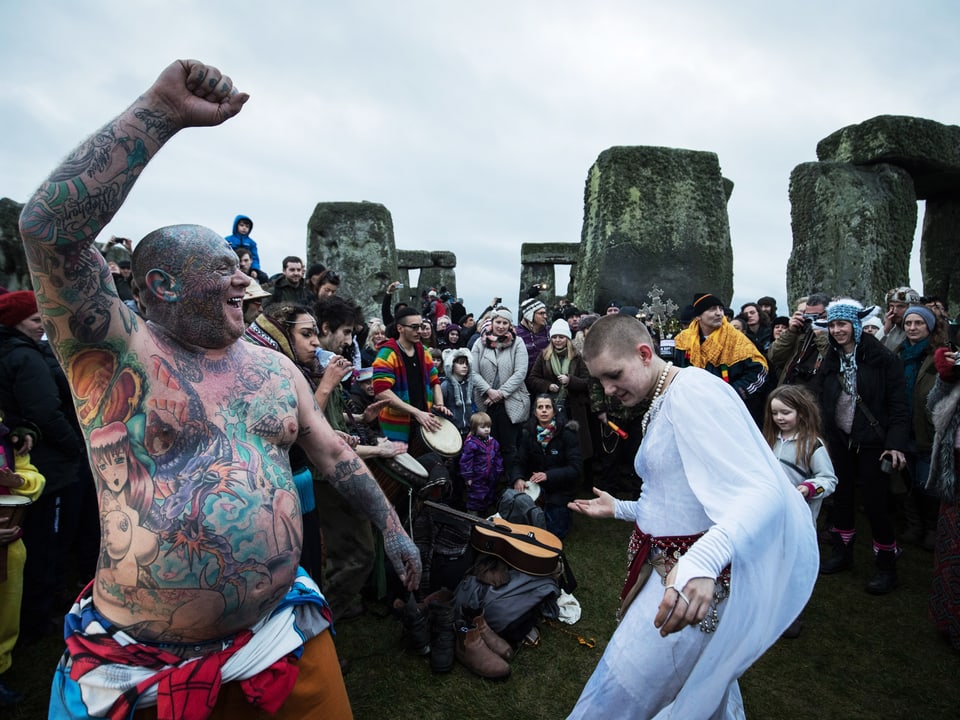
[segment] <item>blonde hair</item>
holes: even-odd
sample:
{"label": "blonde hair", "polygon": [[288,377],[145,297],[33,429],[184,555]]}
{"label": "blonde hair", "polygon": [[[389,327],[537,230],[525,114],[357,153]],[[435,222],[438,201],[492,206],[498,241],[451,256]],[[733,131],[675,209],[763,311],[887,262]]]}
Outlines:
{"label": "blonde hair", "polygon": [[377,321],[369,323],[368,336],[364,346],[372,350],[376,350],[373,339],[373,335],[378,331],[386,334],[387,329],[384,323]]}
{"label": "blonde hair", "polygon": [[492,426],[492,419],[486,412],[476,412],[471,415],[470,422],[470,434],[475,435],[476,431],[481,425]]}
{"label": "blonde hair", "polygon": [[[566,351],[567,357],[572,360],[580,356],[580,353],[577,348],[572,339],[567,338]],[[549,362],[555,351],[552,340],[548,343],[546,348],[542,351],[545,361]]]}

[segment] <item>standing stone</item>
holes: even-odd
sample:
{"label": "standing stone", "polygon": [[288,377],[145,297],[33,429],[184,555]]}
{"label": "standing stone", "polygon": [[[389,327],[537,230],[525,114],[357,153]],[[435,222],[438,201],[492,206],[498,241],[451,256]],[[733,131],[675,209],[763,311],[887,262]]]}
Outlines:
{"label": "standing stone", "polygon": [[384,291],[388,284],[397,279],[397,255],[391,214],[382,204],[367,202],[323,202],[317,204],[308,224],[307,263],[319,262],[341,274],[341,284],[338,293],[356,302],[363,308],[365,317],[379,316]]}
{"label": "standing stone", "polygon": [[789,194],[791,205],[793,247],[787,268],[787,291],[791,300],[815,290],[829,294],[850,296],[866,304],[882,303],[886,290],[908,284],[910,255],[917,214],[914,185],[908,172],[892,165],[882,164],[861,167],[839,162],[813,162],[799,165],[791,173]]}
{"label": "standing stone", "polygon": [[957,204],[960,200],[960,127],[917,117],[881,115],[836,131],[817,144],[817,156],[822,161],[839,161],[858,165],[891,164],[903,169],[909,173],[913,181],[916,199],[927,201],[920,252],[923,293],[946,298],[952,307],[960,301],[960,272],[957,268],[955,239],[958,215]]}
{"label": "standing stone", "polygon": [[716,153],[656,147],[614,147],[602,152],[588,174],[585,192],[585,210],[574,302],[581,309],[602,311],[612,299],[638,305],[656,285],[673,298],[691,298],[697,292],[710,292],[729,302],[733,294],[732,251],[726,207],[726,190]]}
{"label": "standing stone", "polygon": [[[580,247],[579,243],[557,243],[522,243],[521,248],[521,265],[520,288],[517,306],[527,298],[527,290],[535,284],[546,283],[549,287],[536,296],[549,307],[555,306],[558,297],[569,296],[579,254]],[[566,288],[561,289],[557,280],[555,283],[556,265],[567,265],[571,267],[569,280]]]}
{"label": "standing stone", "polygon": [[18,227],[19,217],[24,205],[3,197],[0,201],[0,285],[11,291],[32,289],[24,250]]}
{"label": "standing stone", "polygon": [[[399,249],[397,253],[398,267],[407,289],[402,293],[402,300],[412,306],[420,309],[425,295],[431,288],[439,290],[442,285],[456,298],[456,279],[455,275],[456,257],[454,253],[445,251],[407,250]],[[418,281],[415,287],[410,285],[410,270],[418,270]]]}
{"label": "standing stone", "polygon": [[951,198],[936,200],[930,199],[926,201],[922,228],[920,256],[923,279],[923,294],[938,296],[945,300],[953,315],[960,309],[960,256],[958,252],[960,232],[960,201]]}
{"label": "standing stone", "polygon": [[442,286],[453,296],[456,297],[456,278],[455,274],[456,262],[456,257],[454,253],[447,251],[430,251],[430,264],[422,266],[418,282],[418,297],[431,289],[436,289],[439,293]]}

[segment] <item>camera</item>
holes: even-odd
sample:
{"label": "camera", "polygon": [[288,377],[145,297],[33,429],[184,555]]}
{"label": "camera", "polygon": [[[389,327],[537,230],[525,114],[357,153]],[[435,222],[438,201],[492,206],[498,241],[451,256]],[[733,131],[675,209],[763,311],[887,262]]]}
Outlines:
{"label": "camera", "polygon": [[811,324],[818,319],[819,319],[819,315],[815,314],[805,314],[802,316],[803,320],[803,324],[807,325]]}
{"label": "camera", "polygon": [[498,305],[502,303],[502,299],[501,297],[497,297],[495,298],[494,299],[494,305]]}

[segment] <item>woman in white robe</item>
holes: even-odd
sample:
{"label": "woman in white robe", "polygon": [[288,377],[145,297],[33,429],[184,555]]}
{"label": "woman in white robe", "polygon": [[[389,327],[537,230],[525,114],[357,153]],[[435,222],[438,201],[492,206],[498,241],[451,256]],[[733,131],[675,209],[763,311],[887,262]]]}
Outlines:
{"label": "woman in white robe", "polygon": [[[655,406],[634,465],[644,482],[641,498],[632,502],[615,500],[604,492],[589,504],[612,504],[614,517],[634,521],[639,529],[653,537],[703,534],[678,561],[670,585],[682,590],[692,578],[716,578],[730,564],[730,595],[716,606],[719,622],[710,634],[693,625],[663,637],[653,622],[667,589],[657,573],[652,574],[630,606],[569,718],[744,718],[737,678],[776,640],[802,610],[812,591],[818,568],[817,540],[804,502],[785,476],[737,394],[722,380],[696,367],[675,372]],[[660,368],[657,358],[649,360],[650,373]],[[602,513],[587,509],[570,506],[598,517]]]}

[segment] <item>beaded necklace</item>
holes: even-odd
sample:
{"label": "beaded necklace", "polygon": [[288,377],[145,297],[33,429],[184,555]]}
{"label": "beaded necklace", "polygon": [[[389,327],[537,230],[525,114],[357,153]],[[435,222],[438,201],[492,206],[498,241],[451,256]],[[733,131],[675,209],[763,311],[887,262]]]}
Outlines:
{"label": "beaded necklace", "polygon": [[667,363],[661,372],[658,379],[651,402],[650,406],[641,421],[641,428],[644,435],[650,422],[657,413],[662,402],[662,394],[665,382],[670,370],[673,366],[673,361]]}

